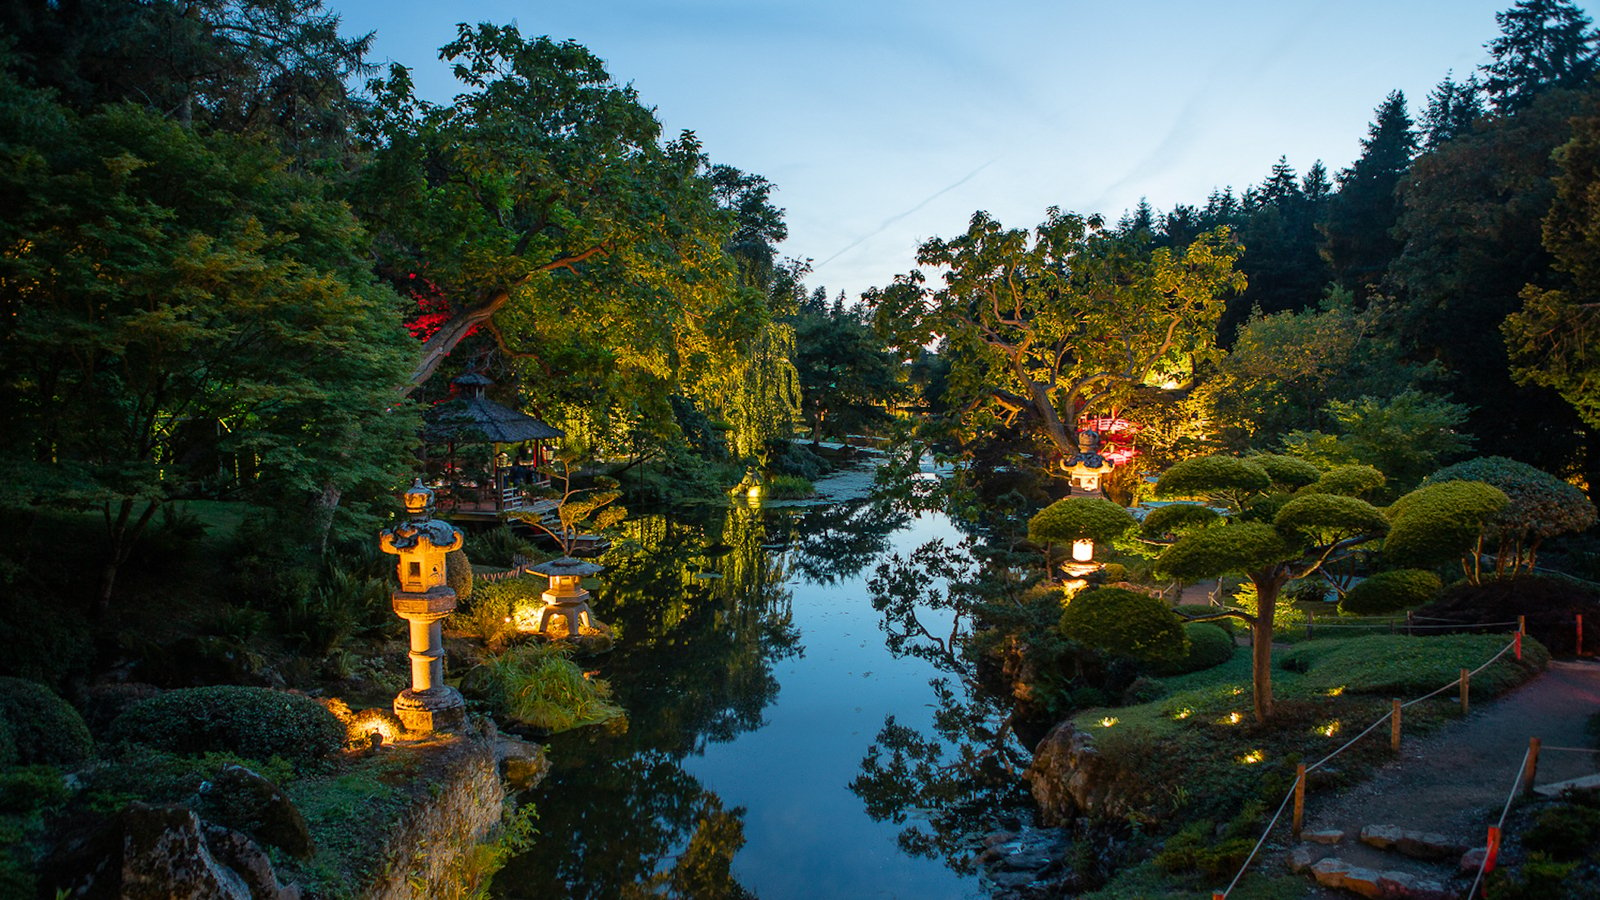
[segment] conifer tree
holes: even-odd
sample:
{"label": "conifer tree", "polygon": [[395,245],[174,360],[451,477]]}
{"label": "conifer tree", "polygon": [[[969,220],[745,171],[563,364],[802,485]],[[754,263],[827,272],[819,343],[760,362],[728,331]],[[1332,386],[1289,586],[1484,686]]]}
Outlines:
{"label": "conifer tree", "polygon": [[1403,93],[1396,89],[1376,110],[1360,157],[1339,175],[1339,192],[1332,198],[1323,231],[1323,254],[1332,269],[1335,280],[1362,300],[1370,297],[1389,263],[1402,248],[1391,232],[1400,214],[1396,191],[1416,149],[1416,136]]}
{"label": "conifer tree", "polygon": [[1464,82],[1454,81],[1452,72],[1448,74],[1430,93],[1420,124],[1420,136],[1423,148],[1430,149],[1469,131],[1475,121],[1484,114],[1482,88],[1474,74]]}
{"label": "conifer tree", "polygon": [[1585,84],[1600,67],[1600,33],[1595,30],[1591,19],[1570,0],[1520,0],[1509,9],[1495,15],[1502,34],[1486,45],[1494,60],[1483,68],[1486,75],[1484,86],[1496,112],[1511,113],[1527,107],[1538,93],[1550,88],[1574,88]]}

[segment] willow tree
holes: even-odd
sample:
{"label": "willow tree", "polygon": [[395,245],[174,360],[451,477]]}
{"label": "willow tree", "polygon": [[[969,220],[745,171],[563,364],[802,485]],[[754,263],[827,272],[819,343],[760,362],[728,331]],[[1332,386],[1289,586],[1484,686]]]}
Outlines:
{"label": "willow tree", "polygon": [[1312,575],[1388,531],[1388,522],[1377,508],[1355,497],[1295,490],[1308,484],[1304,467],[1280,457],[1235,458],[1216,456],[1190,459],[1172,466],[1156,485],[1157,496],[1197,499],[1205,504],[1168,506],[1145,518],[1145,534],[1157,538],[1178,536],[1156,561],[1160,572],[1188,582],[1236,572],[1251,581],[1257,594],[1255,610],[1227,610],[1225,614],[1242,619],[1251,626],[1253,709],[1257,721],[1267,721],[1272,711],[1271,647],[1278,596],[1287,582]]}
{"label": "willow tree", "polygon": [[971,434],[1025,418],[1032,430],[1065,456],[1076,455],[1078,416],[1102,409],[1158,375],[1182,370],[1194,355],[1210,348],[1227,292],[1242,290],[1246,280],[1234,267],[1242,250],[1223,228],[1203,234],[1184,250],[1153,248],[1137,237],[1102,230],[1098,221],[1052,208],[1034,230],[1007,229],[983,211],[974,214],[966,233],[952,239],[933,238],[919,247],[917,262],[941,274],[942,286],[927,289],[921,270],[901,277],[891,287],[869,293],[877,327],[905,351],[945,338],[952,363],[951,384],[966,396],[960,425]]}

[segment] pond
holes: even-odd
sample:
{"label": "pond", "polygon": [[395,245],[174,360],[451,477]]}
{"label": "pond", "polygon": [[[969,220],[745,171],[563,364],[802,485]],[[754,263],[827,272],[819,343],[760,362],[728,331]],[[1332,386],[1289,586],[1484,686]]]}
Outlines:
{"label": "pond", "polygon": [[633,517],[630,539],[608,553],[594,609],[619,632],[614,652],[583,664],[611,682],[630,719],[625,733],[589,729],[558,736],[549,746],[554,772],[528,799],[538,806],[540,834],[532,851],[512,860],[494,881],[494,895],[507,898],[738,897],[964,898],[984,896],[972,867],[907,836],[918,815],[869,814],[868,789],[851,790],[888,716],[921,736],[930,733],[939,697],[930,681],[942,674],[924,659],[890,654],[866,585],[876,566],[894,552],[904,557],[928,539],[960,540],[954,524],[942,514],[904,515],[880,505],[849,504],[806,510],[746,507]]}

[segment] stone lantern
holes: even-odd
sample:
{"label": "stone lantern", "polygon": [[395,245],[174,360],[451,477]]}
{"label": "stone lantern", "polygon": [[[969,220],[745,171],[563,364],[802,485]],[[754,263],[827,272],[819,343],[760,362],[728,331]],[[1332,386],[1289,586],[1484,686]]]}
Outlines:
{"label": "stone lantern", "polygon": [[604,566],[571,557],[564,557],[528,567],[527,571],[545,575],[550,579],[549,589],[542,593],[543,604],[534,632],[548,635],[547,627],[552,619],[565,619],[568,638],[579,637],[583,625],[595,630],[598,626],[587,603],[590,593],[580,585],[582,577],[603,571]]}
{"label": "stone lantern", "polygon": [[1114,469],[1112,463],[1100,454],[1101,436],[1096,430],[1086,429],[1078,432],[1077,441],[1079,453],[1063,462],[1062,466],[1069,474],[1073,489],[1088,492],[1094,492],[1100,490],[1100,479]]}
{"label": "stone lantern", "polygon": [[394,701],[394,711],[408,730],[422,732],[457,728],[465,723],[465,702],[458,691],[444,683],[441,620],[456,608],[457,594],[446,581],[446,554],[463,546],[463,532],[446,522],[432,518],[435,494],[418,479],[404,495],[407,520],[380,533],[381,550],[399,557],[397,568],[400,588],[391,592],[393,610],[409,623],[412,687],[401,692]]}

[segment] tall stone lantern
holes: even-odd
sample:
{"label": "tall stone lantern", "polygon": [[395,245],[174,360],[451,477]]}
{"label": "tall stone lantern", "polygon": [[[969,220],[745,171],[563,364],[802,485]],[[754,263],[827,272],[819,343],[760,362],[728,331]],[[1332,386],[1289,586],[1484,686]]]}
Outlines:
{"label": "tall stone lantern", "polygon": [[380,533],[381,550],[398,556],[399,589],[391,592],[393,610],[409,624],[412,686],[399,694],[394,701],[394,711],[408,730],[422,732],[453,729],[465,723],[465,704],[460,692],[444,683],[441,620],[456,608],[457,594],[447,583],[445,556],[463,546],[463,532],[448,523],[432,518],[435,494],[418,480],[403,494],[407,520]]}

